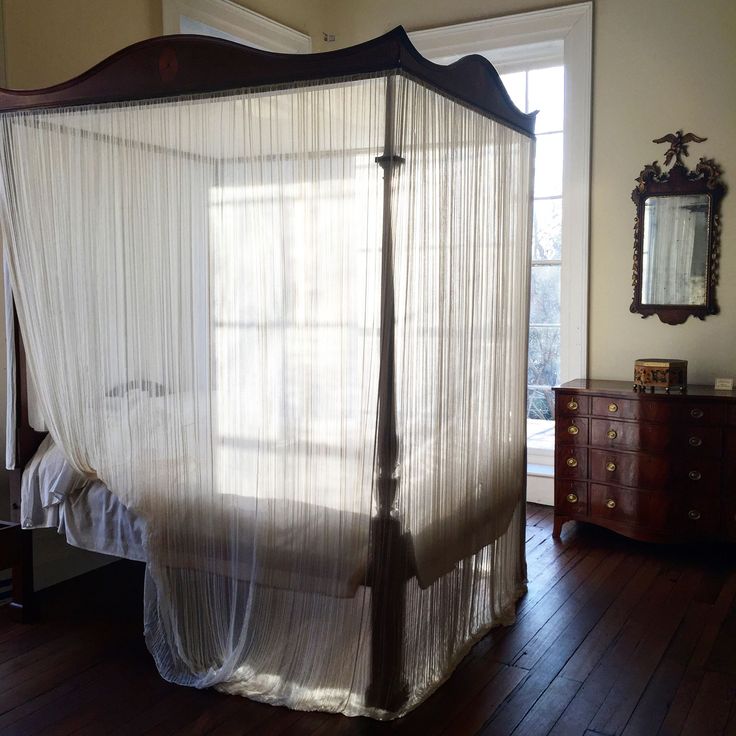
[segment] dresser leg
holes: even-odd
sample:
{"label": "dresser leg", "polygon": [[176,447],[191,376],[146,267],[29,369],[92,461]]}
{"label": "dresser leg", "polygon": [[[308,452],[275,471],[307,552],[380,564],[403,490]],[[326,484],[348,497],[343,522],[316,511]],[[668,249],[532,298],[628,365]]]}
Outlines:
{"label": "dresser leg", "polygon": [[561,529],[563,524],[568,521],[567,517],[555,515],[554,517],[552,537],[554,539],[559,539],[561,535]]}

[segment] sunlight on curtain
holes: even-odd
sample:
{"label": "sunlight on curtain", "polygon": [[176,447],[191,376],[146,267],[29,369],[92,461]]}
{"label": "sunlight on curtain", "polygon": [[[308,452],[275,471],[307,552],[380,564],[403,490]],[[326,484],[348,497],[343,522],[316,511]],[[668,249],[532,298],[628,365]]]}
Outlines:
{"label": "sunlight on curtain", "polygon": [[[3,115],[2,216],[12,284],[43,418],[75,470],[102,481],[146,525],[146,640],[163,677],[183,685],[213,686],[275,704],[388,718],[404,713],[430,694],[477,639],[496,623],[512,621],[515,601],[524,589],[523,527],[526,359],[532,140],[407,78],[390,76],[330,82],[194,98]],[[383,155],[389,125],[400,162],[393,168],[389,193],[395,287],[397,495],[393,513],[411,539],[414,570],[407,583],[403,652],[405,701],[391,711],[365,702],[371,673],[370,517],[375,513],[378,383],[381,360],[381,303],[384,182],[376,157]]]}

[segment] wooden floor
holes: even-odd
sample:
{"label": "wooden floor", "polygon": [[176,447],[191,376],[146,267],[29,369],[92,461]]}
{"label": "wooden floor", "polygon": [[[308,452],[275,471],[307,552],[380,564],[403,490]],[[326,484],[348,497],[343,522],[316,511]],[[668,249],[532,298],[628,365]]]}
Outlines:
{"label": "wooden floor", "polygon": [[141,638],[142,569],[135,563],[121,563],[53,588],[41,596],[39,622],[29,626],[9,623],[6,610],[0,610],[0,735],[21,734],[228,734],[342,736],[372,734],[562,736],[612,734],[639,736],[736,734],[736,573],[732,550],[661,547],[632,542],[600,529],[568,524],[559,543],[552,541],[550,509],[529,504],[527,544],[530,584],[514,626],[495,630],[474,648],[449,680],[430,700],[405,718],[389,723],[274,708],[237,697],[173,686],[159,679]]}

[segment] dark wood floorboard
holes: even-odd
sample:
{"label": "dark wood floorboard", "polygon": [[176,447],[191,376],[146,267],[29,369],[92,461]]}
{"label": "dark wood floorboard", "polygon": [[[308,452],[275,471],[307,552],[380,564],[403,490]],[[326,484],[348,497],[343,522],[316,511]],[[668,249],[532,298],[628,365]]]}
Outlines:
{"label": "dark wood floorboard", "polygon": [[551,540],[552,509],[529,503],[526,535],[530,588],[518,606],[516,624],[492,630],[460,664],[448,681],[425,703],[402,719],[387,723],[278,708],[211,691],[197,691],[172,685],[159,678],[142,639],[142,566],[124,561],[45,591],[39,596],[39,619],[30,626],[10,622],[7,609],[0,609],[0,734],[4,736],[197,735],[244,736],[528,736],[736,736],[736,556],[733,549],[645,545],[590,526],[567,524],[559,541]]}

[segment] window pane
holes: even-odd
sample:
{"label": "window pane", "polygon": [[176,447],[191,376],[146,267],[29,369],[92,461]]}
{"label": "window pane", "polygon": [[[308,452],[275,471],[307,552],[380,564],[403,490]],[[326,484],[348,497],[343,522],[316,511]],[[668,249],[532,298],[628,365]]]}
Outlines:
{"label": "window pane", "polygon": [[[552,421],[554,418],[553,408],[554,404],[554,394],[550,387],[546,386],[533,386],[529,386],[527,401],[527,418],[531,420],[543,420]],[[528,424],[528,440],[531,440],[530,434],[542,431],[548,431],[551,425],[547,425],[543,424],[534,426]],[[543,444],[534,437],[534,447],[536,448]]]}
{"label": "window pane", "polygon": [[[541,198],[534,201],[532,256],[535,261],[559,261],[562,257],[561,239],[563,142],[562,130],[564,110],[564,68],[562,66],[529,71],[527,78],[528,110],[538,109],[536,130],[538,134],[535,167],[535,197]],[[554,399],[551,387],[559,383],[560,369],[560,265],[540,265],[532,266],[531,286],[528,380],[528,416],[530,420],[552,420]],[[539,422],[535,425],[546,426]]]}
{"label": "window pane", "polygon": [[560,196],[562,191],[563,141],[563,133],[545,134],[538,136],[536,145],[534,197]]}
{"label": "window pane", "polygon": [[562,203],[560,198],[548,200],[538,200],[534,202],[533,217],[533,244],[532,259],[537,260],[561,260],[561,227]]}
{"label": "window pane", "polygon": [[553,266],[533,266],[531,276],[530,330],[529,336],[528,395],[528,418],[533,419],[552,419],[552,393],[549,388],[559,382],[560,316],[560,265]]}
{"label": "window pane", "polygon": [[535,326],[550,325],[559,326],[560,320],[560,265],[536,265],[532,267],[531,278],[530,325]]}
{"label": "window pane", "polygon": [[528,84],[529,110],[539,110],[536,121],[536,134],[563,130],[564,102],[564,66],[529,71]]}
{"label": "window pane", "polygon": [[526,72],[518,72],[501,75],[501,80],[515,105],[521,110],[526,112]]}
{"label": "window pane", "polygon": [[528,417],[536,419],[552,419],[552,393],[549,388],[559,382],[559,371],[560,329],[558,325],[531,326],[529,335],[528,398]]}

